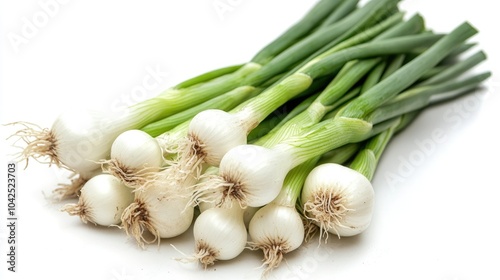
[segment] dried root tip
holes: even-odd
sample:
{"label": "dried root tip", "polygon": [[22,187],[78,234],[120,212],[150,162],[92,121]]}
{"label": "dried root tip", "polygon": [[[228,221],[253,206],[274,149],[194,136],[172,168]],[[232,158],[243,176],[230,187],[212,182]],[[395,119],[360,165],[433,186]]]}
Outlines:
{"label": "dried root tip", "polygon": [[267,276],[271,271],[279,266],[283,260],[285,254],[289,252],[290,246],[285,243],[281,242],[276,242],[269,240],[269,243],[259,243],[249,242],[250,249],[255,250],[262,250],[264,254],[263,262],[262,267],[266,267],[263,273],[263,276]]}
{"label": "dried root tip", "polygon": [[[149,218],[149,213],[144,203],[136,200],[126,208],[122,214],[121,219],[121,225],[125,230],[126,234],[134,238],[139,246],[144,249],[146,244],[150,244],[156,242],[160,243],[159,232],[151,222]],[[144,235],[145,235],[145,230],[147,230],[154,236],[153,240],[147,240]]]}
{"label": "dried root tip", "polygon": [[[185,263],[200,262],[203,266],[205,270],[209,266],[214,265],[214,264],[217,259],[218,254],[207,246],[202,243],[198,243],[196,253],[191,256],[183,257],[185,258],[176,258],[176,260]],[[184,255],[186,255],[185,254],[181,252],[176,248],[172,245],[173,248],[179,252]]]}
{"label": "dried root tip", "polygon": [[320,232],[319,236],[320,240],[324,239],[325,243],[327,242],[329,231],[333,230],[340,239],[340,235],[337,229],[346,227],[343,223],[344,216],[349,212],[354,210],[345,207],[345,199],[341,196],[328,191],[319,191],[314,195],[314,199],[311,201],[307,201],[304,205],[304,215],[313,222],[319,226]]}
{"label": "dried root tip", "polygon": [[27,168],[29,158],[32,158],[39,162],[51,165],[53,164],[60,167],[63,165],[58,158],[57,153],[57,143],[56,138],[52,131],[46,128],[42,128],[35,124],[24,122],[15,122],[8,125],[19,125],[23,127],[8,138],[15,138],[14,143],[15,144],[19,141],[25,142],[23,146],[16,146],[23,150],[19,153],[17,157],[19,161],[26,160],[26,166]]}
{"label": "dried root tip", "polygon": [[64,206],[61,210],[61,211],[66,212],[70,215],[73,216],[79,216],[83,223],[87,224],[89,222],[95,223],[93,219],[92,214],[89,210],[84,201],[80,201],[79,203],[75,204],[68,204]]}
{"label": "dried root tip", "polygon": [[207,180],[202,180],[200,184],[194,185],[195,190],[190,202],[191,205],[195,205],[201,202],[215,204],[216,207],[227,208],[231,208],[233,202],[237,202],[243,210],[247,208],[246,198],[246,194],[241,184],[237,182],[231,182],[222,176],[216,175],[210,175]]}
{"label": "dried root tip", "polygon": [[101,161],[101,166],[103,171],[112,175],[118,178],[127,186],[131,188],[145,188],[149,185],[153,183],[158,172],[154,171],[152,168],[144,167],[142,169],[130,168],[124,165],[119,161],[114,159],[107,160]]}
{"label": "dried root tip", "polygon": [[75,174],[72,179],[71,177],[71,182],[67,184],[62,183],[57,185],[59,186],[59,187],[53,190],[54,198],[60,201],[65,199],[74,198],[80,195],[80,192],[82,188],[88,180],[89,179],[82,178],[82,177]]}
{"label": "dried root tip", "polygon": [[304,242],[306,242],[306,243],[313,239],[318,232],[319,231],[319,227],[310,220],[305,217],[302,214],[301,216],[304,227]]}
{"label": "dried root tip", "polygon": [[242,183],[238,182],[226,177],[222,176],[223,182],[224,180],[223,187],[222,196],[221,200],[218,205],[220,207],[225,204],[229,201],[229,206],[231,207],[233,201],[236,201],[242,209],[246,209],[248,205],[247,204],[247,199],[246,190]]}
{"label": "dried root tip", "polygon": [[201,174],[203,165],[205,161],[206,153],[204,150],[205,146],[197,137],[192,135],[188,135],[188,136],[179,141],[178,150],[178,156],[175,164],[171,166],[177,169],[175,173],[176,177],[173,179],[180,181],[184,181],[186,177],[192,174],[197,178],[199,178]]}
{"label": "dried root tip", "polygon": [[197,247],[196,253],[191,257],[195,261],[199,261],[203,266],[205,270],[209,266],[214,265],[215,261],[216,261],[218,256],[218,252],[210,247],[209,245],[203,242],[198,242]]}

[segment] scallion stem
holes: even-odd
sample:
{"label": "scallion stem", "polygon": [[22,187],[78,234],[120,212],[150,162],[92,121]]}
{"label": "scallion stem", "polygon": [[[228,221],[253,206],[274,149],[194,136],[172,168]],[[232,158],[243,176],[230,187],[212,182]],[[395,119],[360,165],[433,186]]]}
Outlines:
{"label": "scallion stem", "polygon": [[[441,101],[453,98],[461,94],[477,87],[478,85],[491,76],[491,73],[487,72],[486,73],[478,74],[463,80],[454,80],[435,85],[424,87],[416,87],[404,92],[383,106],[377,109],[367,116],[366,119],[373,123],[378,123],[396,116],[420,109],[430,104],[433,99],[431,98],[441,98]],[[451,92],[453,93],[451,95],[447,94]]]}
{"label": "scallion stem", "polygon": [[295,24],[275,40],[266,46],[253,57],[251,61],[262,65],[266,64],[278,55],[294,44],[300,39],[309,33],[320,24],[320,22],[334,12],[339,5],[344,1],[341,0],[321,0],[298,22]]}
{"label": "scallion stem", "polygon": [[360,61],[353,61],[346,64],[335,78],[309,106],[306,110],[295,116],[284,124],[270,133],[260,139],[254,144],[270,147],[287,138],[296,135],[300,135],[304,130],[317,123],[330,111],[336,109],[341,103],[336,103],[380,61],[380,58],[373,58]]}
{"label": "scallion stem", "polygon": [[375,109],[416,81],[424,74],[437,64],[444,58],[459,44],[478,32],[470,24],[464,23],[458,27],[449,34],[440,40],[428,50],[401,68],[395,73],[379,83],[357,99],[350,103],[342,112],[342,116],[353,118],[362,118]]}
{"label": "scallion stem", "polygon": [[369,140],[366,144],[364,148],[359,151],[350,166],[351,169],[355,170],[364,175],[367,179],[371,181],[375,172],[378,163],[383,151],[386,147],[393,135],[400,122],[396,122],[395,124],[388,129],[378,134]]}
{"label": "scallion stem", "polygon": [[234,89],[226,93],[209,100],[205,102],[155,122],[149,124],[141,128],[141,130],[155,137],[167,131],[184,122],[189,120],[198,113],[204,110],[213,109],[218,109],[227,111],[232,109],[250,97],[260,92],[262,90],[249,86],[243,86]]}
{"label": "scallion stem", "polygon": [[222,76],[233,73],[242,67],[243,67],[243,64],[241,64],[237,65],[229,66],[218,69],[212,70],[208,72],[199,75],[191,78],[180,83],[173,87],[175,89],[179,89],[186,88],[209,81]]}
{"label": "scallion stem", "polygon": [[276,75],[285,69],[289,68],[300,61],[304,61],[318,50],[322,49],[327,45],[328,49],[350,37],[358,33],[367,22],[371,22],[374,18],[379,19],[381,15],[386,15],[391,7],[395,7],[400,0],[372,0],[364,6],[338,22],[329,26],[319,30],[281,53],[268,63],[260,70],[247,78],[247,84],[252,85],[258,85],[262,82]]}
{"label": "scallion stem", "polygon": [[359,2],[359,0],[344,0],[337,9],[332,12],[321,24],[318,28],[324,28],[329,26],[337,22],[342,19],[346,16],[350,14],[357,9],[357,6]]}

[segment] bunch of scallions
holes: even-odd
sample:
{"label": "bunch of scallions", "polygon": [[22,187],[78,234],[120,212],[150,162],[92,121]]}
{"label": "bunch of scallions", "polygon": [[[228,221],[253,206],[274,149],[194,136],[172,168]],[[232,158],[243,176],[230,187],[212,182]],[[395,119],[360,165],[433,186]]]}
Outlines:
{"label": "bunch of scallions", "polygon": [[185,233],[192,225],[194,236],[194,252],[180,260],[200,262],[205,268],[217,261],[236,258],[244,249],[262,250],[265,274],[279,266],[286,254],[296,249],[316,234],[321,244],[331,235],[345,237],[360,234],[370,225],[374,200],[374,190],[371,183],[378,162],[392,137],[403,130],[426,107],[472,92],[491,74],[469,71],[487,58],[483,52],[470,50],[475,46],[467,40],[478,32],[467,22],[446,33],[436,33],[427,28],[421,15],[405,16],[398,7],[399,0],[372,0],[361,6],[357,0],[320,0],[303,18],[256,54],[249,62],[217,69],[194,77],[168,89],[156,97],[136,104],[119,113],[84,111],[62,113],[50,128],[42,129],[31,123],[15,123],[21,128],[11,137],[24,144],[19,160],[34,159],[72,171],[75,175],[70,183],[54,190],[60,199],[77,196],[78,202],[65,205],[62,210],[87,222],[103,226],[117,226],[142,246]]}

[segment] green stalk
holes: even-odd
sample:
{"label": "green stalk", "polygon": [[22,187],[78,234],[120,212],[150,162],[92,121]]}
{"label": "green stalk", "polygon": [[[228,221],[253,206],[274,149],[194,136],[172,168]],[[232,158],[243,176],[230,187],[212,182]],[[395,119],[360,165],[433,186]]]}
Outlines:
{"label": "green stalk", "polygon": [[298,22],[291,27],[284,33],[265,47],[254,56],[251,61],[262,65],[266,64],[279,54],[294,44],[303,37],[308,34],[322,22],[329,14],[333,13],[338,6],[342,3],[342,0],[321,0]]}
{"label": "green stalk", "polygon": [[326,120],[314,126],[306,133],[300,136],[292,137],[273,147],[276,149],[286,151],[292,155],[293,159],[292,168],[307,160],[322,154],[332,149],[354,142],[358,142],[367,139],[373,131],[373,127],[372,123],[363,119],[378,107],[403,90],[427,71],[433,67],[451,51],[456,46],[463,42],[476,33],[476,30],[466,23],[461,25],[437,42],[422,54],[370,89],[364,94],[350,102],[336,117],[330,120]]}
{"label": "green stalk", "polygon": [[252,144],[253,144],[261,138],[268,134],[269,133],[286,117],[286,113],[279,113],[281,114],[275,113],[277,114],[274,113],[264,120],[255,128],[248,134],[247,139],[247,143]]}
{"label": "green stalk", "polygon": [[[324,121],[309,130],[309,132],[304,134],[303,139],[299,136],[288,139],[275,146],[278,149],[283,149],[291,151],[295,157],[294,166],[320,154],[327,152],[330,147],[339,147],[348,143],[360,142],[380,133],[394,126],[396,127],[398,131],[408,124],[418,111],[430,104],[431,101],[430,96],[443,96],[440,101],[449,100],[467,92],[476,87],[492,75],[488,71],[487,73],[479,74],[462,81],[452,81],[437,85],[424,88],[417,88],[401,94],[388,104],[381,107],[368,116],[366,121],[359,119],[340,117]],[[403,121],[401,121],[401,116],[410,115]],[[363,174],[371,174],[368,172],[362,171]],[[452,90],[454,94],[447,94]]]}
{"label": "green stalk", "polygon": [[465,42],[467,43],[463,43],[458,46],[444,59],[443,58],[443,63],[448,63],[452,62],[457,59],[460,55],[464,53],[477,45],[477,43],[473,43]]}
{"label": "green stalk", "polygon": [[377,57],[369,59],[351,61],[344,65],[343,69],[339,73],[335,78],[320,95],[316,101],[320,103],[325,106],[329,106],[334,102],[338,100],[350,89],[357,83],[378,64],[380,63],[382,59]]}
{"label": "green stalk", "polygon": [[328,55],[366,42],[370,40],[376,41],[378,40],[398,37],[407,35],[416,34],[422,31],[424,27],[423,19],[419,14],[412,17],[407,21],[400,22],[391,27],[390,25],[398,22],[402,14],[396,14],[369,29],[364,30],[358,34],[340,43],[336,41],[332,42],[316,52],[299,64],[292,70],[288,73],[294,73],[304,68],[306,64],[311,64],[313,60],[317,60]]}
{"label": "green stalk", "polygon": [[[382,22],[356,35],[337,44],[326,50],[319,55],[310,62],[308,64],[314,63],[314,61],[319,60],[336,52],[370,41],[377,41],[379,36],[384,34],[393,28],[399,27],[401,28],[396,29],[402,31],[402,26],[412,26],[416,23],[409,23],[401,22],[403,15],[402,13],[397,13],[386,19]],[[405,35],[410,35],[405,33],[401,33]]]}
{"label": "green stalk", "polygon": [[321,121],[325,114],[337,107],[331,106],[341,98],[359,81],[382,59],[374,58],[361,61],[353,61],[346,64],[334,79],[310,105],[308,108],[285,123],[277,129],[275,129],[258,140],[255,144],[270,147],[283,140],[294,135],[298,135],[309,127]]}
{"label": "green stalk", "polygon": [[404,65],[406,55],[404,54],[399,54],[394,57],[388,65],[380,80],[384,80],[386,78],[391,75]]}
{"label": "green stalk", "polygon": [[261,91],[262,90],[249,86],[242,86],[207,101],[178,113],[170,116],[158,121],[149,124],[141,128],[141,130],[149,134],[153,137],[155,137],[194,117],[199,112],[209,109],[218,109],[226,111],[231,110],[245,100]]}
{"label": "green stalk", "polygon": [[242,67],[243,67],[243,64],[238,64],[217,69],[207,72],[191,78],[180,83],[175,86],[174,85],[174,89],[188,88],[188,87],[207,82],[216,78],[233,73]]}
{"label": "green stalk", "polygon": [[324,28],[329,26],[337,22],[353,12],[357,7],[359,0],[344,0],[340,5],[329,17],[325,19],[319,27],[320,28]]}
{"label": "green stalk", "polygon": [[399,122],[396,122],[393,126],[371,138],[366,144],[364,148],[360,150],[349,167],[354,170],[355,170],[364,175],[367,179],[371,181],[375,172],[377,166],[380,158],[387,145],[391,139],[395,132]]}
{"label": "green stalk", "polygon": [[361,146],[361,143],[350,143],[338,148],[331,151],[329,151],[322,155],[320,159],[316,165],[320,165],[326,163],[335,163],[342,164],[346,162],[352,158],[359,150]]}
{"label": "green stalk", "polygon": [[372,123],[378,123],[393,117],[426,107],[432,102],[432,97],[440,97],[444,100],[448,100],[477,87],[480,84],[491,76],[491,73],[487,72],[486,73],[478,74],[466,79],[458,81],[457,80],[449,81],[440,84],[422,87],[416,87],[408,90],[396,97],[392,100],[374,111],[365,118]]}
{"label": "green stalk", "polygon": [[384,60],[375,67],[369,74],[366,78],[361,88],[361,95],[365,92],[370,88],[377,84],[381,79],[387,66],[387,61]]}
{"label": "green stalk", "polygon": [[361,86],[357,86],[348,92],[341,98],[336,102],[329,107],[333,107],[332,108],[323,118],[323,120],[334,118],[341,109],[342,107],[343,106],[356,97],[361,93]]}
{"label": "green stalk", "polygon": [[396,121],[390,127],[367,140],[365,146],[357,154],[351,163],[350,168],[357,171],[365,176],[369,180],[371,181],[374,175],[380,159],[388,144],[395,134],[407,127],[419,113],[419,111],[413,111],[406,114],[399,116]]}
{"label": "green stalk", "polygon": [[374,40],[383,40],[397,37],[405,35],[417,34],[422,32],[425,27],[424,18],[419,14],[415,14],[405,22],[392,27],[383,33],[377,36]]}
{"label": "green stalk", "polygon": [[238,87],[241,82],[248,74],[258,70],[260,66],[253,64],[247,64],[233,73],[219,77],[208,82],[196,85],[188,88],[174,89],[169,89],[155,97],[134,105],[129,108],[130,118],[134,121],[137,128],[143,127],[151,123],[188,109]]}
{"label": "green stalk", "polygon": [[342,164],[351,158],[358,150],[359,144],[349,144],[336,149],[329,152],[327,157],[323,156],[313,158],[297,166],[290,171],[285,178],[282,189],[278,195],[274,200],[275,203],[290,207],[295,207],[297,201],[300,196],[304,183],[308,175],[314,167],[320,164],[328,162],[333,163]]}
{"label": "green stalk", "polygon": [[[436,66],[427,72],[420,78],[418,82],[422,82],[443,72],[452,67],[455,67],[456,64],[458,59],[459,59],[458,56],[472,47],[476,44],[464,43],[459,46],[449,55],[444,59]],[[407,60],[411,60],[415,57],[408,57],[409,59]],[[461,62],[460,60],[459,63]]]}
{"label": "green stalk", "polygon": [[250,76],[246,82],[248,85],[258,85],[264,81],[278,74],[291,67],[295,64],[303,60],[326,45],[331,45],[334,40],[338,43],[362,30],[364,25],[368,22],[372,22],[374,18],[379,19],[382,15],[386,15],[390,7],[395,7],[400,0],[372,0],[363,7],[359,9],[340,21],[317,31],[281,53],[268,63],[259,71]]}
{"label": "green stalk", "polygon": [[[255,70],[294,44],[316,27],[341,4],[342,0],[322,0],[314,7],[298,22],[291,27],[280,36],[263,48],[252,58],[250,62],[240,65],[225,67],[207,72],[182,82],[173,88],[168,90],[158,98],[145,103],[151,106],[162,99],[168,99],[174,103],[166,104],[165,108],[180,108],[175,110],[166,109],[165,113],[161,112],[158,116],[152,116],[150,111],[151,118],[150,122],[158,120],[177,112],[181,111],[238,87],[247,84],[242,82],[244,80],[250,69]],[[276,76],[287,69],[277,69]],[[177,101],[184,99],[190,99],[183,103]],[[265,83],[268,79],[262,79],[260,83]],[[142,122],[141,125],[145,125],[149,122]],[[267,77],[270,79],[275,75],[271,75]],[[243,76],[240,72],[247,72]],[[178,106],[173,106],[170,104],[178,104]],[[198,102],[194,102],[198,98]]]}
{"label": "green stalk", "polygon": [[463,42],[478,32],[469,24],[465,23],[458,27],[449,34],[435,44],[428,50],[423,53],[413,60],[408,63],[393,74],[372,88],[367,92],[347,105],[342,112],[342,116],[353,118],[362,118],[393,97],[416,81],[424,74],[435,66],[453,50],[455,46]]}
{"label": "green stalk", "polygon": [[369,42],[345,49],[331,54],[318,60],[312,60],[302,68],[299,72],[304,73],[314,78],[323,76],[339,68],[347,62],[352,60],[372,57],[396,54],[402,54],[423,47],[427,47],[437,42],[443,36],[435,34],[417,34],[382,40]]}
{"label": "green stalk", "polygon": [[424,81],[442,72],[452,66],[450,65],[438,65],[431,69],[423,75],[421,77],[419,80],[420,82],[423,81]]}
{"label": "green stalk", "polygon": [[307,109],[310,105],[317,97],[319,94],[319,92],[306,98],[296,105],[292,104],[295,102],[288,102],[281,107],[276,110],[259,124],[259,125],[250,132],[247,138],[247,143],[255,143],[260,138],[265,136],[280,127],[290,119]]}
{"label": "green stalk", "polygon": [[304,100],[300,103],[292,110],[275,126],[273,128],[271,131],[275,131],[277,130],[285,124],[296,116],[300,114],[308,108],[314,101],[319,95],[322,92],[317,92],[319,93],[310,96]]}
{"label": "green stalk", "polygon": [[452,66],[448,67],[441,72],[426,80],[420,83],[419,82],[419,86],[423,86],[436,84],[445,81],[455,78],[462,74],[471,68],[486,60],[486,54],[482,51],[480,51],[466,59],[457,63],[453,64]]}
{"label": "green stalk", "polygon": [[315,157],[299,165],[291,170],[286,176],[279,194],[273,201],[275,203],[279,205],[290,207],[295,207],[297,201],[300,196],[302,188],[306,179],[308,175],[311,171],[316,165],[320,157]]}
{"label": "green stalk", "polygon": [[238,64],[240,65],[229,66],[218,69],[213,70],[202,74],[191,78],[180,83],[175,86],[174,85],[174,89],[179,89],[186,88],[209,81],[222,76],[233,73],[239,69],[244,65],[242,64]]}
{"label": "green stalk", "polygon": [[[382,34],[392,26],[389,33],[386,37],[398,36],[407,32],[411,33],[420,31],[423,27],[423,22],[421,17],[417,16],[412,17],[409,21],[397,24],[401,19],[401,15],[394,15],[375,26],[333,47],[326,52],[311,60],[307,65],[296,69],[295,74],[299,72],[305,67],[309,67],[320,61],[324,57],[332,56],[337,58],[336,64],[330,68],[330,71],[322,74],[323,76],[335,73],[341,66],[350,60],[343,59],[350,55],[351,55],[353,60],[356,59],[356,54],[363,58],[363,48],[366,48],[366,43],[358,48],[353,47],[357,45],[372,39]],[[407,47],[411,48],[416,47],[434,42],[439,37],[431,38],[408,38]],[[294,79],[292,78],[286,77],[279,82],[284,83],[286,79]],[[375,56],[373,54],[368,52],[365,57]],[[383,49],[387,46],[382,44],[379,49]],[[399,43],[401,42],[389,42],[389,44]],[[337,52],[340,52],[335,56],[333,55]]]}
{"label": "green stalk", "polygon": [[293,97],[292,100],[303,98],[307,98],[325,89],[328,84],[332,81],[338,73],[338,71],[334,71],[328,75],[315,79],[314,80],[311,86],[309,87],[304,91]]}
{"label": "green stalk", "polygon": [[329,55],[319,60],[312,61],[302,69],[284,79],[249,101],[244,106],[232,111],[246,115],[251,116],[252,119],[248,121],[246,130],[249,131],[256,126],[277,108],[292,98],[304,91],[310,86],[314,79],[327,75],[340,69],[347,62],[360,58],[366,58],[376,56],[403,53],[407,52],[415,48],[427,46],[437,41],[442,36],[430,34],[423,34],[421,35],[413,35],[400,38],[390,39],[374,42],[367,43],[349,48],[343,50]]}

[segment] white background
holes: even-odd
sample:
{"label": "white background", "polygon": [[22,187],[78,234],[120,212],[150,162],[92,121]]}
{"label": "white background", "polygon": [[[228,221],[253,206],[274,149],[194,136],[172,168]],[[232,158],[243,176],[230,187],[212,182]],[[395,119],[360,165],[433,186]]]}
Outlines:
{"label": "white background", "polygon": [[[34,1],[1,1],[1,124],[26,120],[47,128],[61,111],[73,107],[97,107],[111,111],[110,104],[124,104],[156,95],[162,90],[184,79],[208,70],[249,60],[255,52],[300,18],[316,1],[213,0],[155,1],[61,1],[44,23],[42,4],[49,0]],[[500,222],[499,150],[498,121],[500,117],[500,80],[495,74],[482,89],[473,94],[427,110],[405,131],[394,139],[382,160],[373,183],[377,198],[373,224],[359,237],[337,240],[331,237],[328,244],[318,248],[315,242],[287,256],[287,262],[268,279],[437,279],[441,280],[500,279]],[[1,171],[0,279],[32,279],[36,277],[55,279],[109,279],[120,280],[143,279],[259,279],[261,253],[246,251],[234,261],[220,262],[205,271],[197,265],[181,264],[172,259],[181,256],[169,244],[189,254],[193,249],[191,232],[142,251],[119,230],[85,225],[77,218],[58,211],[62,204],[55,204],[44,198],[64,177],[58,170],[32,162],[28,169],[18,171],[18,273],[8,273],[6,261],[6,171]],[[445,33],[467,19],[482,32],[473,39],[489,56],[489,60],[479,68],[499,72],[498,16],[494,1],[408,0],[401,4],[408,17],[417,11],[423,14],[430,28]],[[139,94],[142,83],[152,69],[160,70],[156,86]],[[27,21],[39,24],[18,46],[10,41],[14,35],[21,36]],[[9,153],[14,151],[3,139],[1,166],[6,166]],[[214,4],[230,5],[226,12],[216,11]],[[13,131],[2,127],[2,139]],[[435,134],[445,135],[436,139]]]}

